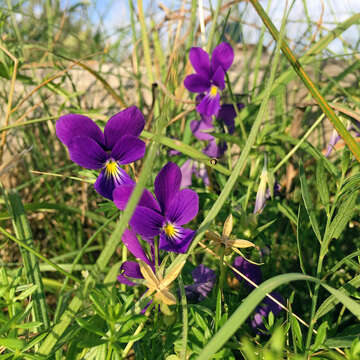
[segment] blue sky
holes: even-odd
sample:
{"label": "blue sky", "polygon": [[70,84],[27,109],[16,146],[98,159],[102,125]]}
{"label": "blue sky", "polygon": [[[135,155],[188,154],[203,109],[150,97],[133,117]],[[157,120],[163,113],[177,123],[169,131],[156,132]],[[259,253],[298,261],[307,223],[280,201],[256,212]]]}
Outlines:
{"label": "blue sky", "polygon": [[[89,8],[92,20],[96,23],[102,22],[104,30],[113,35],[119,27],[129,24],[129,9],[128,0],[99,0],[97,1],[86,1],[91,4]],[[323,26],[327,29],[332,29],[335,25],[335,23],[344,20],[354,13],[360,13],[360,0],[307,0],[308,11],[312,20],[316,22],[319,20],[322,9],[324,3]],[[300,40],[306,25],[302,22],[305,18],[305,14],[302,0],[295,0],[290,14],[289,19],[294,21],[288,23],[286,31],[288,38],[296,40]],[[238,5],[246,11],[246,23],[243,25],[245,38],[247,43],[256,43],[260,32],[256,30],[248,24],[261,25],[261,21],[249,3],[243,2]],[[171,9],[178,9],[183,1],[179,0],[143,0],[145,13],[155,13],[162,16],[163,12],[158,7],[158,2],[162,3]],[[275,23],[279,28],[286,0],[272,0],[269,13]],[[344,33],[343,37],[346,41],[353,42],[359,40],[359,30],[354,26]],[[336,40],[331,44],[330,48],[337,53],[342,52],[342,44],[340,40]],[[205,13],[209,7],[209,1],[212,1],[213,6],[217,5],[217,0],[203,0]],[[64,0],[63,4],[72,4],[79,1],[69,0]],[[261,0],[262,5],[266,8],[269,2],[268,0]],[[271,37],[267,36],[266,40],[270,43]],[[230,0],[222,0],[225,3]],[[136,4],[136,0],[132,0]]]}

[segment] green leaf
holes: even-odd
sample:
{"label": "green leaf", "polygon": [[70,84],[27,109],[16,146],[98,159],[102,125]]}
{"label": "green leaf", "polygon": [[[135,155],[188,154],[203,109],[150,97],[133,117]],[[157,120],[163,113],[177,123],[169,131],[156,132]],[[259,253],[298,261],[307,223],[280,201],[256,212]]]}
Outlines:
{"label": "green leaf", "polygon": [[353,216],[355,209],[355,203],[358,196],[358,192],[353,192],[345,198],[342,202],[337,211],[337,213],[324,235],[324,242],[322,247],[320,256],[325,256],[330,242],[333,239],[338,239],[344,229]]}
{"label": "green leaf", "polygon": [[38,287],[38,285],[32,285],[26,290],[22,292],[21,293],[21,294],[15,297],[14,300],[17,301],[17,300],[21,301],[27,298],[33,294],[36,291]]}
{"label": "green leaf", "polygon": [[328,324],[325,320],[320,326],[317,331],[317,334],[313,345],[311,345],[311,349],[312,349],[315,351],[321,348],[325,341],[327,334]]}
{"label": "green leaf", "polygon": [[324,165],[322,161],[321,160],[317,162],[316,173],[316,179],[317,189],[319,193],[321,201],[327,212],[328,214],[329,210],[329,193],[327,183],[328,179],[326,177],[324,169]]}
{"label": "green leaf", "polygon": [[327,347],[332,348],[350,348],[354,340],[359,338],[359,336],[351,335],[347,336],[341,336],[327,339],[324,345]]}
{"label": "green leaf", "polygon": [[299,323],[297,319],[292,315],[290,315],[290,322],[293,335],[295,338],[293,340],[298,348],[301,350],[299,351],[303,351],[303,338],[301,328]]}
{"label": "green leaf", "polygon": [[[339,300],[334,295],[330,295],[329,297],[324,300],[317,310],[315,317],[314,316],[315,321],[326,314],[334,308],[339,302]],[[346,294],[350,295],[347,289],[349,285],[352,287],[356,288],[360,287],[360,275],[358,275],[352,279],[346,284],[337,290],[339,291],[345,294]]]}
{"label": "green leaf", "polygon": [[301,161],[300,160],[299,167],[299,173],[301,185],[301,191],[305,206],[307,212],[314,232],[319,242],[321,243],[321,237],[319,228],[318,223],[316,217],[315,210],[312,203],[308,186],[305,175],[304,169]]}
{"label": "green leaf", "polygon": [[280,212],[285,216],[292,222],[295,224],[297,224],[297,218],[295,214],[291,208],[285,203],[284,202],[282,203],[278,203],[277,206]]}
{"label": "green leaf", "polygon": [[6,348],[11,350],[12,351],[16,351],[16,350],[20,351],[25,346],[26,342],[23,340],[16,338],[0,338],[0,346],[4,346]]}

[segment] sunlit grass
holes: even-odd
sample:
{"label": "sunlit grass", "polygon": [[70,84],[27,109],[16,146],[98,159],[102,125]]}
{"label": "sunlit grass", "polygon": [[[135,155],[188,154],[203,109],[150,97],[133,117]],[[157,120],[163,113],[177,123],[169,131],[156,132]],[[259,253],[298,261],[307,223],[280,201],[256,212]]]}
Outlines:
{"label": "sunlit grass", "polygon": [[[357,34],[360,16],[350,12],[339,20],[330,1],[322,1],[324,15],[311,13],[312,5],[302,1],[304,12],[295,19],[297,2],[277,11],[271,1],[238,3],[216,0],[208,7],[208,1],[173,1],[150,6],[145,0],[131,1],[118,16],[120,25],[110,27],[108,14],[102,16],[101,26],[93,11],[105,12],[100,2],[72,4],[51,1],[18,3],[8,0],[1,6],[0,75],[0,95],[2,118],[0,125],[0,180],[3,185],[0,212],[1,251],[0,298],[2,308],[0,342],[1,358],[52,359],[120,359],[130,355],[137,359],[323,359],[356,359],[360,357],[359,327],[360,309],[358,289],[360,285],[358,199],[359,183],[359,75],[358,57],[360,43],[348,34]],[[177,305],[149,307],[144,314],[139,313],[151,298],[141,297],[146,288],[121,285],[117,278],[121,264],[128,259],[136,261],[121,241],[144,188],[151,190],[157,173],[169,160],[181,166],[190,158],[198,169],[205,169],[209,177],[207,185],[194,171],[190,188],[199,195],[199,214],[188,226],[197,233],[186,254],[174,254],[162,260],[166,270],[155,268],[152,290],[157,298],[177,296]],[[115,205],[95,192],[96,171],[83,169],[71,162],[66,149],[56,136],[55,124],[60,115],[78,113],[91,117],[102,129],[110,117],[124,108],[136,105],[145,116],[145,128],[140,137],[146,144],[146,157],[124,168],[137,183],[125,211],[118,210]],[[195,96],[184,88],[184,78],[194,72],[187,56],[191,47],[199,46],[210,53],[222,41],[230,42],[235,52],[235,60],[227,75],[223,101],[230,104],[244,103],[245,107],[237,111],[233,133],[217,125],[211,134],[219,141],[227,141],[227,151],[223,157],[208,156],[201,151],[207,144],[193,136],[190,123],[198,119]],[[208,296],[197,304],[186,299],[185,287],[193,282],[191,271],[201,263],[216,272],[217,282]],[[261,333],[253,330],[250,324],[254,311],[264,298],[274,300],[282,310],[279,316],[268,316]],[[261,268],[263,283],[255,284],[247,273],[233,267],[234,258],[240,254]],[[233,220],[231,236],[253,246],[236,249],[225,247],[228,236],[223,227],[231,213]],[[254,213],[256,197],[265,169],[267,194],[265,207]],[[341,135],[330,156],[325,157],[333,128]],[[159,292],[154,284],[172,278],[172,294]],[[208,230],[222,234],[223,243],[216,244],[210,241]],[[276,289],[285,300],[282,304],[271,292]],[[109,12],[119,9],[116,4],[109,3]],[[182,274],[175,280],[172,275],[180,269]],[[258,288],[251,292],[245,281]]]}

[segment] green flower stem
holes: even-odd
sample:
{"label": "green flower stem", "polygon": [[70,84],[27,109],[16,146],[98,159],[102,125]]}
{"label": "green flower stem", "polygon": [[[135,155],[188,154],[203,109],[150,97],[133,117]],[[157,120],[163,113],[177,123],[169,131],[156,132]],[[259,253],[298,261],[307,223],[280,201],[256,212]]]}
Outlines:
{"label": "green flower stem", "polygon": [[[126,359],[127,355],[132,348],[135,341],[130,341],[126,346],[122,353],[123,359]],[[133,335],[134,336],[138,335],[142,330],[144,327],[146,322],[145,321],[141,323],[140,323]],[[155,302],[152,302],[147,309],[144,315],[148,317],[150,313],[154,307],[155,306]]]}
{"label": "green flower stem", "polygon": [[180,355],[181,360],[185,360],[187,359],[186,355],[187,351],[188,331],[188,308],[184,285],[182,277],[180,273],[177,279],[178,279],[179,286],[180,292],[180,301],[182,308],[182,347]]}
{"label": "green flower stem", "polygon": [[207,48],[207,52],[210,53],[212,49],[212,45],[216,29],[217,24],[217,20],[220,12],[222,0],[218,0],[216,8],[213,16],[211,29],[210,30],[210,34],[208,39]]}
{"label": "green flower stem", "polygon": [[222,307],[223,293],[223,289],[225,273],[224,258],[225,250],[225,246],[221,246],[220,255],[219,262],[220,260],[220,273],[217,290],[216,312],[215,315],[215,331],[217,331],[218,330],[222,315]]}
{"label": "green flower stem", "polygon": [[152,69],[152,65],[150,53],[150,47],[149,43],[148,34],[149,34],[146,27],[145,19],[143,9],[143,2],[142,0],[138,0],[137,5],[138,3],[138,13],[141,30],[141,35],[143,47],[144,55],[144,59],[148,77],[150,84],[154,83],[154,78]]}

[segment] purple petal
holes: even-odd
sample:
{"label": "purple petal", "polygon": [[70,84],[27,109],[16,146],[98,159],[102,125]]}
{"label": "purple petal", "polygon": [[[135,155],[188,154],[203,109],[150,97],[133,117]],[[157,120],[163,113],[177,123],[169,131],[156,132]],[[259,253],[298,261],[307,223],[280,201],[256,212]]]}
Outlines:
{"label": "purple petal", "polygon": [[210,88],[211,84],[209,79],[197,74],[191,74],[186,77],[184,81],[184,85],[187,90],[191,92],[198,93],[206,92]]}
{"label": "purple petal", "polygon": [[[271,299],[269,297],[265,297],[264,302],[265,304],[269,306],[269,311],[272,311],[275,316],[276,316],[281,312],[282,308],[276,303]],[[280,293],[276,292],[273,292],[269,294],[282,304],[284,304],[284,300]]]}
{"label": "purple petal", "polygon": [[183,154],[181,152],[177,150],[172,149],[168,151],[168,155],[171,156],[175,156]]}
{"label": "purple petal", "polygon": [[217,144],[215,139],[209,142],[207,146],[203,151],[203,153],[210,157],[214,158],[218,158],[217,159],[222,157],[227,148],[227,146],[225,142],[220,142],[219,145]]}
{"label": "purple petal", "polygon": [[79,165],[88,169],[95,169],[93,170],[101,169],[104,165],[108,157],[106,153],[100,145],[93,139],[89,137],[83,136],[74,136],[68,145],[70,159]]}
{"label": "purple petal", "polygon": [[197,111],[201,114],[207,116],[217,115],[218,112],[220,108],[220,94],[218,93],[214,96],[209,95],[211,94],[207,94],[202,100],[199,105],[196,106]]}
{"label": "purple petal", "polygon": [[102,170],[97,179],[94,185],[95,190],[104,197],[108,199],[113,200],[113,192],[116,187],[121,185],[128,184],[134,184],[134,181],[130,177],[124,170],[119,167],[118,170],[118,178],[116,179],[111,176],[107,176],[105,168]]}
{"label": "purple petal", "polygon": [[[235,124],[234,120],[236,117],[236,112],[234,106],[231,104],[223,104],[220,109],[218,114],[217,119],[224,122],[227,127],[230,134],[234,133],[235,128]],[[239,103],[237,104],[238,110],[243,109],[244,105],[245,104]]]}
{"label": "purple petal", "polygon": [[195,191],[188,189],[183,189],[176,194],[172,200],[166,213],[166,217],[170,220],[170,222],[178,225],[182,225],[186,224],[192,220],[197,214],[199,209],[199,199],[197,194]]}
{"label": "purple petal", "polygon": [[222,90],[225,88],[225,74],[224,70],[220,67],[219,66],[213,75],[212,78],[213,83],[219,88]]}
{"label": "purple petal", "polygon": [[120,269],[120,273],[117,278],[119,282],[127,285],[132,286],[136,285],[136,283],[132,282],[127,278],[143,279],[143,277],[141,273],[139,264],[136,262],[130,261],[126,261],[121,265]]}
{"label": "purple petal", "polygon": [[325,155],[325,157],[328,157],[331,153],[333,149],[336,144],[341,138],[341,136],[339,136],[336,130],[333,130],[332,135],[330,141],[328,145],[327,151]]}
{"label": "purple petal", "polygon": [[155,180],[154,186],[155,194],[164,214],[173,198],[179,190],[182,176],[180,168],[175,163],[169,162],[160,170]]}
{"label": "purple petal", "polygon": [[183,228],[181,227],[177,227],[178,232],[177,236],[171,238],[166,235],[164,231],[161,231],[159,245],[159,249],[172,252],[179,253],[185,253],[187,250],[191,242],[194,237],[196,232],[190,229]]}
{"label": "purple petal", "polygon": [[130,224],[138,234],[148,238],[156,236],[160,233],[161,229],[164,219],[164,217],[155,211],[146,207],[141,206],[137,206],[135,211],[130,222]]}
{"label": "purple petal", "polygon": [[214,282],[216,278],[215,272],[202,264],[199,264],[192,272],[192,276],[194,280],[194,283],[200,283],[207,282],[209,281]]}
{"label": "purple petal", "polygon": [[180,167],[182,175],[182,178],[180,186],[181,189],[184,188],[191,186],[192,182],[193,164],[193,160],[189,159],[187,160],[186,160],[184,164]]}
{"label": "purple petal", "polygon": [[132,106],[118,113],[110,118],[106,124],[104,130],[105,139],[106,147],[109,150],[113,149],[118,140],[122,137],[126,135],[130,135],[138,137],[142,131],[145,125],[145,120],[143,115],[139,109],[135,106]]}
{"label": "purple petal", "polygon": [[225,73],[228,69],[229,69],[233,62],[234,58],[234,52],[230,44],[223,42],[218,45],[213,51],[211,59],[211,71],[214,73],[218,67],[221,67]]}
{"label": "purple petal", "polygon": [[[135,186],[135,184],[131,185],[124,185],[118,186],[114,189],[113,194],[113,200],[115,204],[120,210],[124,210]],[[161,210],[157,202],[152,194],[146,189],[144,189],[143,193],[139,201],[138,206],[143,206],[160,212]]]}
{"label": "purple petal", "polygon": [[[240,256],[239,256],[234,259],[234,261],[233,266],[239,271],[246,276],[256,284],[260,284],[262,280],[262,274],[259,266],[251,263],[247,261],[247,260]],[[251,287],[249,288],[253,288],[255,287],[246,281],[239,275],[235,273],[235,277],[240,281],[245,281],[246,286]]]}
{"label": "purple petal", "polygon": [[199,47],[192,47],[189,52],[189,59],[193,67],[198,74],[204,76],[202,77],[209,78],[210,76],[210,61],[208,53],[201,48]]}
{"label": "purple petal", "polygon": [[197,121],[195,120],[190,123],[190,127],[195,137],[200,140],[211,140],[215,138],[207,131],[210,131],[214,129],[213,125],[211,123],[210,125],[207,123],[203,121]]}
{"label": "purple petal", "polygon": [[144,156],[145,152],[145,143],[138,138],[134,136],[126,135],[117,141],[111,152],[111,157],[118,161],[119,164],[128,164],[138,160]]}
{"label": "purple petal", "polygon": [[56,123],[56,133],[59,139],[67,146],[75,136],[81,136],[88,137],[92,139],[100,145],[104,146],[105,142],[103,133],[93,120],[83,115],[75,114],[68,114],[60,117]]}
{"label": "purple petal", "polygon": [[206,186],[209,186],[210,183],[206,168],[204,164],[197,162],[195,164],[194,162],[193,170],[194,174],[198,177],[201,178]]}
{"label": "purple petal", "polygon": [[263,307],[262,306],[258,306],[255,311],[255,314],[252,320],[251,321],[251,326],[254,330],[259,329],[265,329],[263,322],[264,322],[263,319],[267,317],[269,313],[269,309],[267,306]]}
{"label": "purple petal", "polygon": [[215,272],[201,264],[192,271],[192,275],[194,280],[194,284],[185,286],[185,292],[188,300],[193,301],[202,301],[206,297],[207,297],[209,293],[212,289],[215,283],[216,277]]}
{"label": "purple petal", "polygon": [[149,265],[153,265],[151,261],[149,260],[142,247],[134,231],[127,229],[126,228],[122,237],[122,241],[130,252],[134,255],[134,257],[139,259],[142,260]]}

